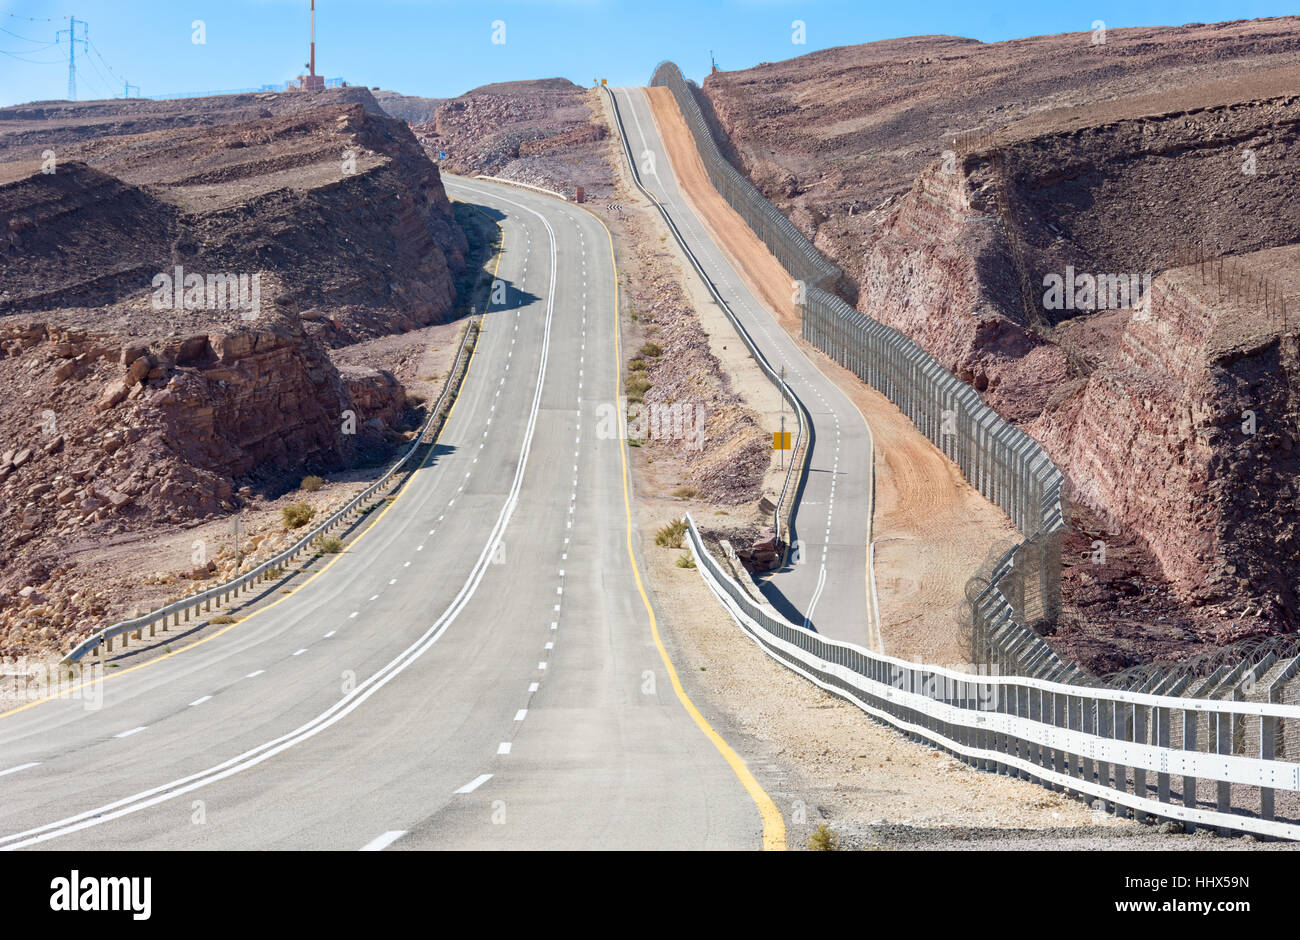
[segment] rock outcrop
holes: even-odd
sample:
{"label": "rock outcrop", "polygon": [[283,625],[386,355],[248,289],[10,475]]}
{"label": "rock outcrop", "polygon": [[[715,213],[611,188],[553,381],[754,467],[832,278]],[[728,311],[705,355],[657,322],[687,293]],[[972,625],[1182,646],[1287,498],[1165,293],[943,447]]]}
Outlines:
{"label": "rock outcrop", "polygon": [[[185,102],[123,101],[0,109],[0,387],[10,405],[0,413],[0,656],[62,645],[106,610],[106,601],[79,581],[79,568],[114,543],[149,531],[162,536],[293,490],[305,474],[337,471],[389,457],[415,418],[403,386],[391,373],[356,362],[336,367],[331,349],[450,320],[456,309],[455,275],[464,268],[467,245],[434,165],[404,123],[385,116],[363,88],[321,94],[234,96]],[[20,593],[27,589],[56,599],[48,609]],[[54,164],[45,166],[42,147],[54,150]]]}
{"label": "rock outcrop", "polygon": [[[1089,634],[1074,636],[1096,669],[1176,653],[1178,648],[1300,626],[1291,574],[1296,564],[1295,360],[1296,260],[1300,215],[1293,168],[1300,157],[1300,19],[1284,18],[1166,29],[1110,30],[1100,49],[1079,33],[987,45],[950,37],[919,37],[822,52],[740,73],[717,73],[706,79],[701,97],[733,157],[763,191],[858,282],[858,309],[907,333],[1011,420],[1040,439],[1069,476],[1080,508],[1066,546],[1073,553],[1107,542],[1116,555],[1109,566],[1071,556],[1066,578],[1067,634],[1086,608]],[[1051,279],[1081,274],[1112,287],[1108,296],[1063,303],[1049,294]],[[1188,250],[1227,261],[1245,286],[1221,291],[1205,265],[1187,267]],[[1284,299],[1294,315],[1288,325],[1279,316]]]}

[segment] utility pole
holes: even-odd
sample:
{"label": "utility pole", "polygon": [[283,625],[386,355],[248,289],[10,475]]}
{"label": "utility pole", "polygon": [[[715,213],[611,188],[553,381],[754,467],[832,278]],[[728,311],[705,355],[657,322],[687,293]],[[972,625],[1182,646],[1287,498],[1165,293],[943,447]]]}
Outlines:
{"label": "utility pole", "polygon": [[[77,43],[81,42],[85,48],[88,55],[88,24],[84,21],[79,21],[74,17],[70,17],[70,25],[68,29],[56,31],[56,44],[61,42],[61,36],[66,32],[69,36],[69,65],[68,98],[72,101],[76,101],[76,80],[75,51]],[[79,23],[82,27],[82,36],[80,40],[76,35],[76,27]]]}
{"label": "utility pole", "polygon": [[239,517],[235,516],[232,527],[234,540],[236,560],[235,573],[238,574],[242,562],[239,543],[240,529],[240,524]]}
{"label": "utility pole", "polygon": [[134,85],[124,80],[124,98],[128,98],[131,97],[130,93],[132,88],[134,88],[139,98],[140,87],[138,85]]}

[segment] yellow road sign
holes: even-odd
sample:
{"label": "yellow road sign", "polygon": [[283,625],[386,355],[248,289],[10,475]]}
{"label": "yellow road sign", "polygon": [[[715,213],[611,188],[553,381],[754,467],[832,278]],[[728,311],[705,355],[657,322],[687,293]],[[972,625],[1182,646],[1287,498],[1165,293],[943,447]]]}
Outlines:
{"label": "yellow road sign", "polygon": [[773,450],[791,450],[791,432],[787,431],[781,431],[779,432],[773,432]]}

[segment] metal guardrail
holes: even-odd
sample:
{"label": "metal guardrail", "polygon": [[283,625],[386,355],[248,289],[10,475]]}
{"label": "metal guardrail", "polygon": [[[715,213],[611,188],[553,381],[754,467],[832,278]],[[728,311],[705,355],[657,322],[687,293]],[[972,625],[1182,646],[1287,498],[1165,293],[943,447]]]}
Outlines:
{"label": "metal guardrail", "polygon": [[458,393],[468,355],[478,334],[479,318],[471,318],[462,337],[448,381],[420,432],[405,453],[377,480],[288,548],[245,573],[217,586],[180,599],[135,618],[106,627],[80,643],[63,658],[62,663],[76,663],[87,653],[105,647],[110,651],[114,637],[124,636],[124,646],[133,632],[139,638],[146,627],[151,637],[155,635],[156,624],[161,623],[166,631],[168,616],[178,625],[182,616],[188,621],[192,610],[196,616],[201,610],[210,610],[214,600],[218,606],[262,580],[309,549],[316,540],[345,521],[364,504],[386,487],[423,444],[431,431],[440,432],[444,409],[453,396]]}
{"label": "metal guardrail", "polygon": [[[1074,685],[1025,677],[965,672],[895,659],[800,628],[749,597],[709,553],[693,519],[687,514],[689,546],[703,579],[746,634],[768,655],[824,689],[850,701],[872,717],[977,768],[1024,779],[1082,798],[1095,800],[1118,815],[1176,820],[1184,824],[1300,841],[1300,798],[1289,796],[1278,819],[1276,795],[1300,792],[1300,705],[1195,699]],[[1201,800],[1202,787],[1211,787],[1212,799]],[[1257,800],[1258,810],[1248,810],[1245,802]]]}
{"label": "metal guardrail", "polygon": [[630,147],[617,99],[606,85],[606,90],[633,180],[638,189],[656,208],[683,252],[755,361],[789,404],[798,421],[797,437],[778,501],[773,511],[773,527],[777,540],[785,545],[785,554],[793,540],[787,537],[793,529],[798,493],[806,476],[815,435],[810,415],[794,391],[771,364],[751,337],[690,248],[675,222],[664,206],[644,185]]}
{"label": "metal guardrail", "polygon": [[472,178],[480,180],[485,180],[502,184],[519,187],[555,197],[568,202],[568,197],[562,193],[542,187],[502,177],[481,174],[477,174]]}

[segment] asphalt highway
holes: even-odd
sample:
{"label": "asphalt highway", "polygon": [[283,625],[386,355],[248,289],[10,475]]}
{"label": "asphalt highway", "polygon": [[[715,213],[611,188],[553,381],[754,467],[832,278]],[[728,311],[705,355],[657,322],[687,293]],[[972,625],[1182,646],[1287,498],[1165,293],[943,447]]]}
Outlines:
{"label": "asphalt highway", "polygon": [[617,401],[615,278],[607,232],[594,217],[567,203],[507,186],[445,177],[450,195],[502,214],[505,237],[498,277],[508,285],[506,302],[490,308],[462,391],[431,460],[336,563],[273,607],[177,655],[111,676],[102,683],[102,708],[75,699],[49,701],[0,718],[0,848],[127,849],[759,848],[765,819],[725,752],[701,728],[674,691],[629,550],[623,443],[597,436],[599,408]]}

